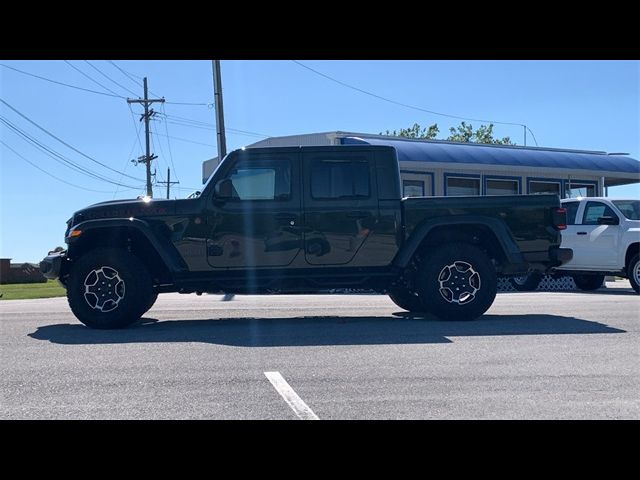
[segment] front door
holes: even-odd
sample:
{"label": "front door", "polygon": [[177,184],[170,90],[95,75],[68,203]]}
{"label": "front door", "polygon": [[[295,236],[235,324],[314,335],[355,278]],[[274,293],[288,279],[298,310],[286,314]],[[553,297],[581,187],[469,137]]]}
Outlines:
{"label": "front door", "polygon": [[323,153],[310,151],[303,154],[304,182],[305,187],[304,198],[305,223],[304,236],[305,259],[310,265],[343,265],[349,263],[353,265],[353,260],[372,232],[378,216],[377,192],[375,178],[375,170],[369,154],[362,152],[329,152]]}
{"label": "front door", "polygon": [[207,259],[212,268],[229,268],[280,267],[289,265],[302,248],[300,170],[299,153],[275,154],[252,154],[239,153],[224,175],[232,184],[232,198],[224,200],[217,199],[215,195],[210,199],[207,220],[211,232],[207,242]]}
{"label": "front door", "polygon": [[[569,225],[563,233],[563,245],[573,249],[574,256],[571,262],[563,266],[563,268],[575,268],[581,270],[615,268],[617,262],[620,225],[598,225],[598,218],[605,216],[618,217],[616,213],[606,204],[598,201],[587,201],[582,213],[581,222],[575,225]],[[568,241],[564,242],[565,236]]]}

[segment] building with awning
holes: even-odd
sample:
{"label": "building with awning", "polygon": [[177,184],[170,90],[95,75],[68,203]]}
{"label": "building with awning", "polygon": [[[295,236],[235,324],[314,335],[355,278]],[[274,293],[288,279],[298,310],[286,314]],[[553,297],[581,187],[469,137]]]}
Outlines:
{"label": "building with awning", "polygon": [[[606,196],[608,187],[640,183],[640,161],[625,154],[541,147],[493,145],[417,139],[360,133],[336,131],[266,138],[244,148],[260,147],[367,144],[392,146],[396,149],[400,166],[404,196],[500,195],[555,193],[563,198],[581,196]],[[203,162],[203,184],[207,181],[217,166],[218,158]]]}

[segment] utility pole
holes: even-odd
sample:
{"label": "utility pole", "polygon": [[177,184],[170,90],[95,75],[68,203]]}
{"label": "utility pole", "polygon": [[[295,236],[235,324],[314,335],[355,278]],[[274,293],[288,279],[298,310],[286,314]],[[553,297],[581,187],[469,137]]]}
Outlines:
{"label": "utility pole", "polygon": [[170,177],[170,170],[168,167],[167,172],[167,181],[159,181],[156,183],[161,184],[166,184],[167,188],[166,193],[166,199],[170,199],[170,186],[173,184],[178,184],[181,182],[177,181],[171,182]]}
{"label": "utility pole", "polygon": [[221,77],[220,64],[220,60],[212,60],[213,79],[214,89],[214,106],[216,118],[216,130],[218,154],[218,162],[222,161],[222,160],[226,154],[226,143],[224,121],[223,103]]}
{"label": "utility pole", "polygon": [[136,99],[138,100],[127,99],[127,103],[139,103],[144,105],[144,113],[140,120],[144,119],[145,123],[145,133],[146,153],[144,157],[140,159],[140,163],[145,163],[146,167],[146,188],[148,197],[152,197],[153,195],[151,180],[151,161],[158,157],[150,153],[150,136],[149,125],[150,117],[154,114],[153,110],[149,111],[149,105],[157,102],[162,103],[166,102],[164,98],[158,99],[149,99],[148,94],[147,79],[145,76],[143,80],[144,92],[144,99]]}

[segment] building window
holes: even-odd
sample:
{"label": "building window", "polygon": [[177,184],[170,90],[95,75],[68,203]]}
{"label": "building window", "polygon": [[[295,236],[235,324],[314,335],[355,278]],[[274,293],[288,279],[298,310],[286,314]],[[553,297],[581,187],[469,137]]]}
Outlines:
{"label": "building window", "polygon": [[596,185],[587,183],[575,182],[567,182],[565,183],[566,195],[567,198],[585,197],[596,197]]}
{"label": "building window", "polygon": [[516,195],[520,193],[519,182],[518,180],[494,179],[487,179],[485,186],[485,195]]}
{"label": "building window", "polygon": [[560,195],[560,182],[548,181],[529,181],[529,194],[553,194]]}
{"label": "building window", "polygon": [[410,197],[425,196],[424,186],[425,187],[424,181],[418,180],[403,180],[403,197]]}
{"label": "building window", "polygon": [[315,160],[312,162],[311,175],[311,194],[314,199],[333,199],[356,198],[365,198],[369,196],[369,163],[366,161],[336,160]]}
{"label": "building window", "polygon": [[403,196],[407,197],[410,196],[434,196],[434,174],[430,172],[426,172],[407,170],[401,170],[400,172],[403,188]]}
{"label": "building window", "polygon": [[452,177],[446,177],[446,196],[475,196],[480,195],[480,178]]}
{"label": "building window", "polygon": [[228,176],[231,181],[233,186],[232,193],[232,198],[240,200],[285,200],[289,199],[291,192],[291,166],[288,160],[275,159],[271,160],[259,160],[251,163],[242,161],[238,163]]}

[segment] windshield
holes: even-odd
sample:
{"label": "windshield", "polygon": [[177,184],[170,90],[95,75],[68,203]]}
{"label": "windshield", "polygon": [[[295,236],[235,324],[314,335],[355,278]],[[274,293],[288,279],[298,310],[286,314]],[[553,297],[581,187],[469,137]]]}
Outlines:
{"label": "windshield", "polygon": [[620,211],[627,219],[634,220],[640,220],[640,200],[617,200],[612,202]]}

